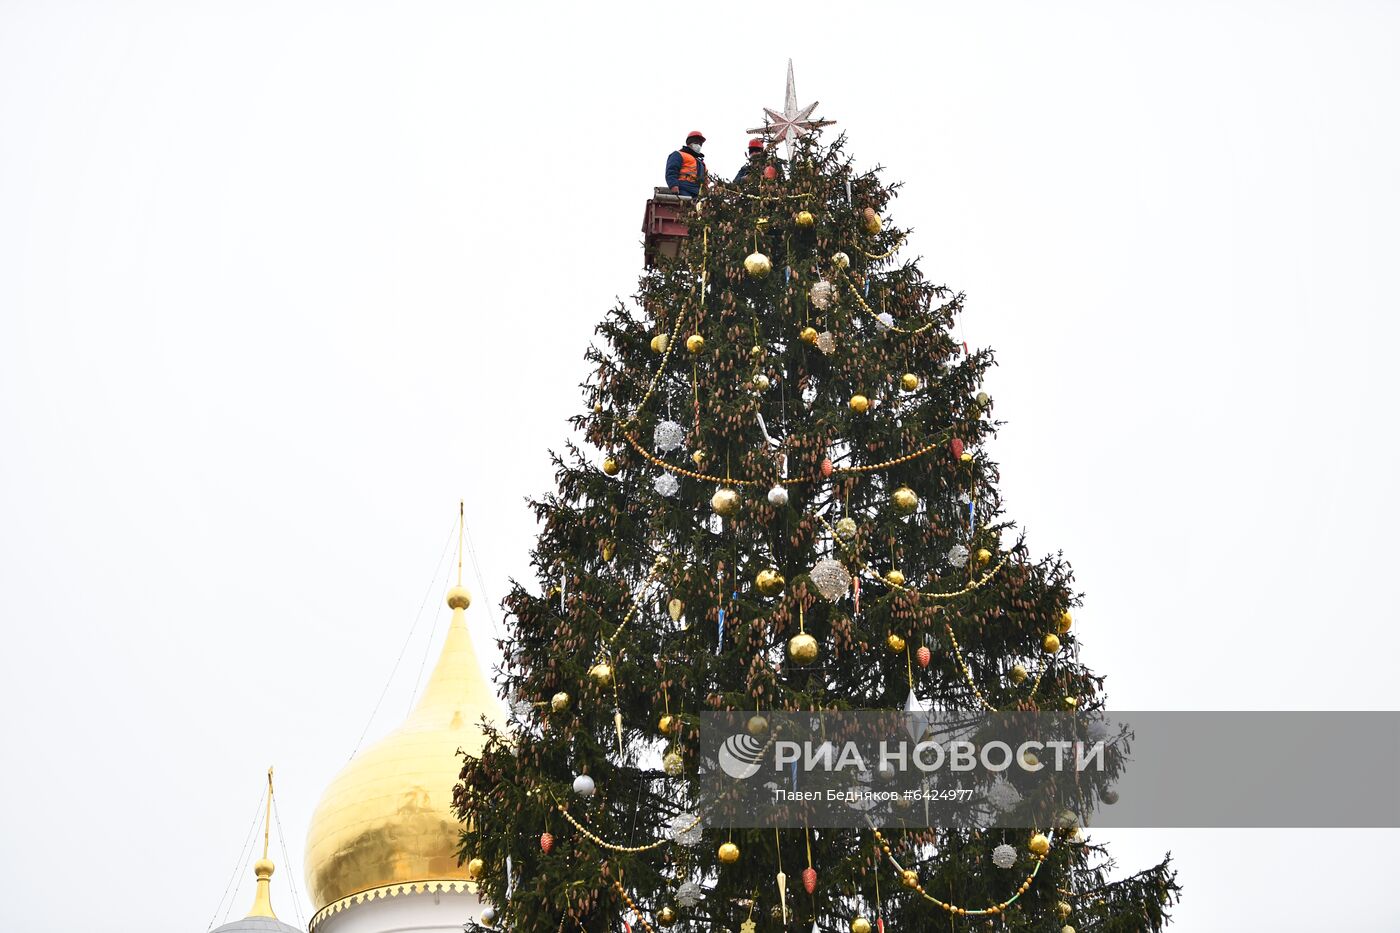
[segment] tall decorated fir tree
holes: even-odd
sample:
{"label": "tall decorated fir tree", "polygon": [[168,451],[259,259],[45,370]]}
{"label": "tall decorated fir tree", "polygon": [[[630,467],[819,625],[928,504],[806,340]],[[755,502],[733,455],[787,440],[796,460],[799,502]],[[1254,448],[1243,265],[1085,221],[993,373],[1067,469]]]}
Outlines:
{"label": "tall decorated fir tree", "polygon": [[1002,510],[985,444],[997,427],[981,380],[994,358],[989,350],[969,352],[950,335],[963,296],[925,279],[889,213],[895,186],[854,168],[841,138],[825,146],[810,133],[739,187],[718,183],[684,212],[689,238],[640,279],[637,313],[620,304],[601,323],[576,427],[587,443],[555,456],[558,489],[532,505],[542,526],[532,558],[537,580],[511,589],[501,685],[517,714],[463,770],[456,803],[465,827],[462,850],[491,905],[481,922],[521,933],[633,929],[885,931],[1156,931],[1180,892],[1169,860],[1131,877],[1109,882],[1110,859],[1071,825],[1055,831],[927,827],[840,829],[732,829],[708,824],[698,773],[699,715],[716,710],[745,711],[757,736],[769,711],[900,710],[913,702],[947,711],[1092,710],[1103,706],[1102,681],[1079,663],[1071,569],[1059,556],[1033,558]]}

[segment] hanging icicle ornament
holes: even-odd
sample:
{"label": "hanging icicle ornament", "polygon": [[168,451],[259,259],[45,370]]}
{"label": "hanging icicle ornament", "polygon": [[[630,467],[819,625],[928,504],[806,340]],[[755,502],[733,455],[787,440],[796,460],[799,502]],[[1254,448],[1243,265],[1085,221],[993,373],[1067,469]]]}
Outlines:
{"label": "hanging icicle ornament", "polygon": [[824,558],[816,563],[811,570],[809,575],[818,592],[830,602],[835,602],[847,594],[851,584],[851,576],[843,564],[830,558]]}
{"label": "hanging icicle ornament", "polygon": [[830,282],[823,279],[818,281],[810,288],[809,295],[812,305],[819,310],[828,310],[834,298],[835,292],[834,286]]}
{"label": "hanging icicle ornament", "polygon": [[686,432],[685,427],[674,421],[666,420],[658,423],[654,431],[654,444],[657,449],[663,452],[670,452],[682,446]]}
{"label": "hanging icicle ornament", "polygon": [[836,346],[834,336],[829,330],[819,333],[816,339],[816,348],[825,355],[829,356],[835,352]]}
{"label": "hanging icicle ornament", "polygon": [[952,566],[956,568],[961,568],[965,566],[969,556],[969,552],[967,548],[960,544],[954,544],[948,551],[946,555],[947,559]]}
{"label": "hanging icicle ornament", "polygon": [[669,473],[663,473],[654,480],[654,489],[659,494],[668,497],[673,497],[678,493],[680,486],[679,480],[673,475]]}
{"label": "hanging icicle ornament", "polygon": [[689,909],[698,905],[702,896],[702,889],[696,882],[688,881],[681,884],[676,891],[675,898],[678,905],[683,908]]}
{"label": "hanging icicle ornament", "polygon": [[776,484],[767,492],[767,500],[772,507],[779,508],[786,506],[789,500],[789,494],[786,488],[780,484]]}
{"label": "hanging icicle ornament", "polygon": [[1010,869],[1015,865],[1017,858],[1017,850],[1012,846],[1004,843],[995,847],[992,854],[992,860],[995,866],[1001,869]]}

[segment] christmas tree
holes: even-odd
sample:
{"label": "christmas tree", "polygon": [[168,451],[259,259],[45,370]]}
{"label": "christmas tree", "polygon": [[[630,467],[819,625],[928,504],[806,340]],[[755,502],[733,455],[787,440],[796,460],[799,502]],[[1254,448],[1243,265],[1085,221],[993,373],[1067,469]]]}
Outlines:
{"label": "christmas tree", "polygon": [[982,384],[993,353],[968,350],[949,334],[964,297],[924,279],[889,211],[896,186],[855,168],[841,137],[826,146],[808,131],[739,186],[717,183],[683,212],[690,236],[641,277],[636,311],[621,303],[600,324],[576,429],[585,441],[555,455],[558,490],[531,504],[542,527],[531,559],[538,580],[510,591],[501,685],[516,715],[463,770],[456,801],[464,826],[462,851],[490,904],[481,922],[521,933],[623,929],[928,931],[949,929],[1159,931],[1180,890],[1169,862],[1113,882],[1108,854],[1069,825],[1056,832],[915,826],[886,829],[732,829],[708,824],[697,775],[699,715],[714,710],[745,710],[760,735],[766,711],[899,710],[914,701],[950,711],[1100,709],[1103,681],[1081,665],[1071,613],[1078,600],[1070,568],[1060,556],[1034,558],[1002,509],[986,444],[998,426]]}

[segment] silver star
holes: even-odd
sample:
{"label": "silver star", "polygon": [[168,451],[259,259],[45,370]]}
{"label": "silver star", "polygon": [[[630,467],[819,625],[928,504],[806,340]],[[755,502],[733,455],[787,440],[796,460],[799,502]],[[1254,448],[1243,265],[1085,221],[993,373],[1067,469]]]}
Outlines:
{"label": "silver star", "polygon": [[783,111],[779,112],[769,108],[763,108],[766,119],[765,126],[746,130],[747,133],[768,135],[775,141],[786,142],[789,161],[792,157],[792,148],[794,140],[824,126],[834,125],[836,121],[818,119],[812,121],[811,116],[819,102],[815,102],[802,108],[798,108],[792,61],[788,61],[785,101]]}

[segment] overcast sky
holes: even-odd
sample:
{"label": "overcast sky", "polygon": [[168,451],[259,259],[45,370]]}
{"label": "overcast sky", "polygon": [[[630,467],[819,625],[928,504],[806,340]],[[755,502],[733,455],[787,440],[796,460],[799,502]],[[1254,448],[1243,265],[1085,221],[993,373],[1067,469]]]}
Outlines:
{"label": "overcast sky", "polygon": [[[594,322],[636,283],[642,203],[687,129],[704,129],[713,171],[731,175],[762,106],[781,106],[786,58],[795,59],[799,98],[847,131],[857,159],[907,183],[892,211],[929,277],[968,292],[964,339],[999,351],[989,387],[1007,427],[994,447],[1009,507],[1039,551],[1064,548],[1088,597],[1079,620],[1086,662],[1105,674],[1116,709],[1393,709],[1400,639],[1394,593],[1396,337],[1400,5],[1385,3],[909,5],[716,3],[607,9],[597,4],[68,2],[0,0],[0,708],[4,709],[0,926],[7,930],[197,933],[217,912],[271,763],[292,866],[276,851],[275,904],[293,922],[306,826],[322,789],[351,754],[406,643],[368,742],[403,718],[425,656],[443,636],[444,545],[463,496],[486,583],[469,615],[483,651],[509,576],[525,573],[534,527],[522,499],[550,487],[547,449],[565,437]],[[1186,888],[1177,930],[1396,930],[1392,861],[1400,832],[1113,832],[1125,870],[1173,850]],[[231,915],[252,903],[245,870]]]}

